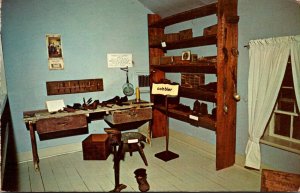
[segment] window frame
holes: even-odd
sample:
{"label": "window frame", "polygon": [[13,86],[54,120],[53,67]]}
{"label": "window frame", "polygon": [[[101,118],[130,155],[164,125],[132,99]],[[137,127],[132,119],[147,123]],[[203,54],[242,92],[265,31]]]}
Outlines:
{"label": "window frame", "polygon": [[[299,109],[297,109],[297,103],[296,98],[291,100],[293,103],[293,112],[289,111],[279,110],[278,108],[278,104],[280,101],[279,97],[278,97],[273,111],[270,118],[269,122],[266,127],[265,131],[261,139],[260,140],[261,143],[275,147],[282,149],[299,154],[300,154],[300,139],[296,139],[292,137],[293,135],[293,121],[294,117],[299,116],[300,116]],[[275,115],[277,114],[281,114],[290,116],[290,123],[289,136],[285,136],[281,135],[275,133]],[[293,86],[281,86],[280,90],[283,89],[291,89],[295,90]],[[286,71],[284,76],[288,76],[287,75]],[[290,63],[290,60],[287,62]]]}

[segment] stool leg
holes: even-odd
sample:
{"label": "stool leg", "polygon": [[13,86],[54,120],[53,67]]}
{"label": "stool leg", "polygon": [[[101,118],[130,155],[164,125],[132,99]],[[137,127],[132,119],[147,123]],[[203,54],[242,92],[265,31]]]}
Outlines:
{"label": "stool leg", "polygon": [[119,185],[119,179],[120,167],[121,153],[123,145],[123,144],[122,142],[119,146],[118,150],[115,155],[114,159],[114,163],[115,179],[115,187],[118,187]]}
{"label": "stool leg", "polygon": [[120,171],[120,157],[122,153],[122,150],[123,144],[122,142],[119,146],[118,151],[116,147],[117,146],[113,147],[114,157],[113,162],[114,160],[114,168],[115,182],[115,186],[114,190],[110,191],[111,192],[119,192],[123,189],[127,187],[126,185],[122,184],[119,183]]}
{"label": "stool leg", "polygon": [[148,165],[147,160],[144,153],[143,148],[138,144],[137,143],[138,149],[138,151],[144,162],[147,167]]}
{"label": "stool leg", "polygon": [[130,144],[128,144],[128,148],[130,155],[131,157],[132,155],[132,145]]}

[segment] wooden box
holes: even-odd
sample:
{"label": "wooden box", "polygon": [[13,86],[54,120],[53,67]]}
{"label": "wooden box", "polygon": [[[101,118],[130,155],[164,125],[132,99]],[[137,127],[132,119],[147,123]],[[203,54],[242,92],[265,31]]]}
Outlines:
{"label": "wooden box", "polygon": [[181,73],[181,86],[186,88],[190,88],[197,89],[200,87],[198,86],[204,85],[205,81],[205,74],[199,73]]}
{"label": "wooden box", "polygon": [[110,146],[109,145],[109,139],[108,134],[90,134],[86,139],[82,141],[82,145],[83,159],[86,160],[106,160],[110,154],[111,150]]}
{"label": "wooden box", "polygon": [[54,118],[41,119],[37,121],[36,125],[36,129],[39,136],[40,140],[44,140],[56,138],[69,136],[88,133],[88,129],[87,120],[85,115],[71,115],[73,116],[69,116]]}
{"label": "wooden box", "polygon": [[160,63],[160,56],[152,56],[154,57],[150,58],[150,61],[151,65],[159,65]]}
{"label": "wooden box", "polygon": [[133,122],[143,121],[152,119],[152,107],[144,107],[142,108],[135,108],[120,110],[112,111],[111,114],[103,116],[105,120],[113,125],[115,125]]}
{"label": "wooden box", "polygon": [[193,33],[192,29],[185,29],[187,30],[183,30],[179,32],[179,39],[182,40],[187,39],[191,39],[193,37]]}
{"label": "wooden box", "polygon": [[300,174],[289,173],[280,171],[276,171],[272,170],[262,169],[261,180],[261,191],[264,192],[295,192],[299,191],[300,187]]}
{"label": "wooden box", "polygon": [[160,64],[163,65],[169,64],[173,63],[173,56],[163,56],[161,57],[160,58]]}
{"label": "wooden box", "polygon": [[217,24],[210,26],[204,29],[203,32],[203,36],[212,35],[216,35],[217,33]]}
{"label": "wooden box", "polygon": [[169,33],[171,34],[166,34],[164,35],[162,40],[166,42],[170,42],[168,43],[172,42],[175,42],[179,40],[179,33]]}

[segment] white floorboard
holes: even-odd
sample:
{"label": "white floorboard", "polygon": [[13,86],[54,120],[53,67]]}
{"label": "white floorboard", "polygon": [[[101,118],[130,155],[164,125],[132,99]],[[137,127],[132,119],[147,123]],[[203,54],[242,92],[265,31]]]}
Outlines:
{"label": "white floorboard", "polygon": [[[260,191],[260,174],[237,165],[218,171],[215,170],[215,160],[214,156],[198,148],[193,144],[188,144],[170,136],[169,150],[175,153],[179,154],[179,158],[166,162],[159,159],[154,156],[155,154],[165,150],[165,137],[159,138],[152,139],[152,145],[146,144],[144,151],[148,162],[148,166],[145,165],[138,152],[134,152],[132,157],[127,153],[124,160],[120,164],[120,183],[124,184],[128,187],[121,192],[139,192],[138,184],[135,178],[134,171],[139,168],[145,168],[147,171],[147,180],[150,185],[150,191],[189,191],[193,192],[206,191]],[[40,172],[35,171],[32,162],[27,162],[19,164],[17,170],[17,176],[9,176],[14,182],[12,184],[11,191],[28,192],[108,192],[114,188],[113,155],[110,155],[107,160],[83,160],[83,156],[81,151],[42,159],[40,161]]]}

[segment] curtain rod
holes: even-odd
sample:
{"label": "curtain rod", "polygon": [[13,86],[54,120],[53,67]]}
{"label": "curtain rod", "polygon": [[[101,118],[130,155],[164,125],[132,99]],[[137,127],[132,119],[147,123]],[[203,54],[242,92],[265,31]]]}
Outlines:
{"label": "curtain rod", "polygon": [[244,47],[249,48],[250,47],[248,43],[247,45],[244,45]]}

